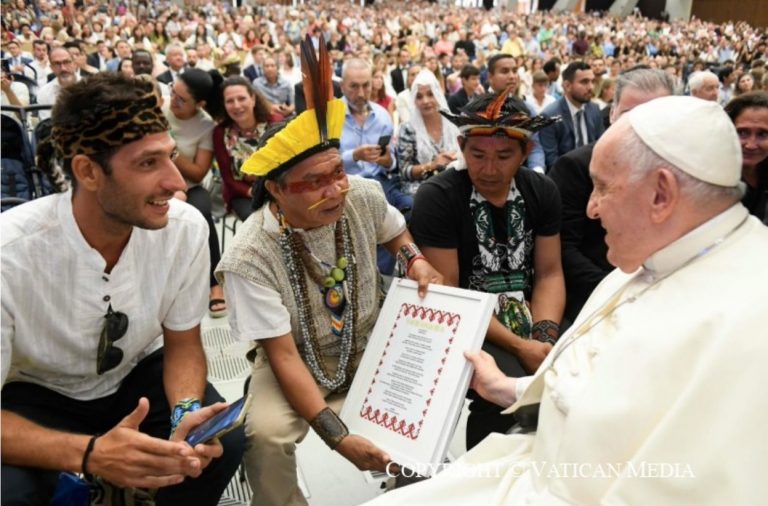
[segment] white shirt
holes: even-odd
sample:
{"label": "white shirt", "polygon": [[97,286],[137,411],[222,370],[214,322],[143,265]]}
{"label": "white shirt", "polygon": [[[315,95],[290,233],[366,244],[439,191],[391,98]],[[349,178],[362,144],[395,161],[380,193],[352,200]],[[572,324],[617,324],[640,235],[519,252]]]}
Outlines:
{"label": "white shirt", "polygon": [[45,86],[48,82],[48,75],[52,73],[52,69],[47,59],[45,61],[41,62],[37,60],[33,60],[30,65],[36,72],[38,88]]}
{"label": "white shirt", "polygon": [[[54,105],[55,103],[61,88],[58,78],[54,78],[53,80],[47,83],[41,88],[39,90],[37,96],[37,103],[41,105]],[[39,119],[44,119],[49,118],[51,114],[50,110],[41,110],[39,113]],[[75,73],[76,82],[81,79],[79,73]]]}
{"label": "white shirt", "polygon": [[557,100],[551,95],[547,93],[544,96],[544,101],[540,104],[536,98],[531,94],[526,96],[526,101],[531,107],[535,113],[537,115],[541,114],[542,110]]}
{"label": "white shirt", "polygon": [[[163,106],[163,111],[169,123],[171,135],[176,142],[176,146],[179,152],[190,160],[194,161],[198,149],[209,151],[213,151],[213,138],[212,136],[215,124],[208,114],[202,110],[198,110],[197,114],[191,118],[184,120],[179,120],[169,108],[168,101]],[[190,187],[200,184],[187,181]]]}
{"label": "white shirt", "polygon": [[[251,341],[279,337],[291,332],[291,323],[288,311],[282,302],[280,294],[273,289],[253,283],[234,273],[227,272],[224,287],[229,309],[229,321],[233,338],[243,341]],[[380,244],[387,242],[403,232],[405,225],[403,214],[389,204],[378,240]],[[279,233],[279,224],[271,211],[265,211],[264,216],[264,228],[269,232]]]}
{"label": "white shirt", "polygon": [[[29,95],[29,90],[26,85],[19,82],[14,81],[10,83],[11,90],[23,107],[29,105],[30,98]],[[9,99],[6,95],[5,90],[2,93],[2,105],[12,105]]]}
{"label": "white shirt", "polygon": [[[442,473],[432,479],[382,495],[372,504],[473,505],[669,505],[684,506],[761,504],[768,493],[765,477],[768,466],[760,456],[768,451],[765,429],[768,424],[768,412],[763,404],[765,365],[755,358],[767,355],[765,302],[768,298],[768,270],[764,269],[764,253],[768,248],[768,230],[739,203],[653,254],[636,273],[626,274],[616,269],[598,285],[571,328],[558,341],[514,407],[541,402],[537,434],[491,435],[459,460],[470,468],[457,467],[460,474]],[[614,301],[625,301],[573,342],[574,335],[594,312],[599,314]]]}
{"label": "white shirt", "polygon": [[[124,378],[142,358],[161,347],[163,327],[178,331],[190,329],[198,325],[206,311],[209,279],[208,227],[199,212],[187,204],[172,198],[168,225],[160,230],[133,229],[130,239],[111,273],[105,273],[106,261],[83,237],[73,215],[70,191],[38,199],[4,212],[0,221],[2,243],[2,382],[23,381],[38,384],[72,398],[86,400],[100,398],[115,392]],[[114,310],[125,313],[129,320],[127,334],[114,344],[125,353],[118,366],[100,376],[96,374],[97,348],[109,304]]]}

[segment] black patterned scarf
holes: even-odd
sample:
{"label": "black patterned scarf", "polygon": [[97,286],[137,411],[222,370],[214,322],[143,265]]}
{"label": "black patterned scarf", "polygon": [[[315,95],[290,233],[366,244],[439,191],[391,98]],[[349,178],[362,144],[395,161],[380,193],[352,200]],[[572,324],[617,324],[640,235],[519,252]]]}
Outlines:
{"label": "black patterned scarf", "polygon": [[473,260],[473,271],[469,279],[469,289],[498,294],[495,314],[502,324],[521,338],[530,338],[532,322],[531,314],[526,302],[526,295],[531,293],[531,253],[533,246],[533,231],[526,231],[524,226],[525,204],[523,197],[513,181],[504,207],[507,240],[503,243],[497,239],[494,229],[491,204],[473,187],[470,199],[470,211],[474,221],[479,253]]}

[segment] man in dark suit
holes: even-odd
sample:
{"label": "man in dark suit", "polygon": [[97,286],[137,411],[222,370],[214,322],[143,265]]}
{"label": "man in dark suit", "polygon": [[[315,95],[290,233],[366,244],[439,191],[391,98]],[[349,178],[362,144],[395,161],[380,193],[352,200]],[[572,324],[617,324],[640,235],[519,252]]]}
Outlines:
{"label": "man in dark suit", "polygon": [[264,59],[267,53],[265,46],[261,45],[258,45],[253,47],[251,51],[253,63],[249,65],[243,70],[243,74],[248,80],[252,82],[259,77],[264,76],[263,63]]}
{"label": "man in dark suit", "polygon": [[[566,307],[560,331],[565,330],[573,321],[596,286],[613,268],[606,259],[607,247],[605,243],[605,231],[598,220],[589,218],[586,212],[589,198],[594,186],[588,173],[594,146],[594,142],[560,156],[548,174],[558,186],[562,202],[562,226],[561,231],[562,261],[566,285]],[[674,83],[666,72],[647,68],[628,71],[617,78],[613,106],[611,110],[611,121],[615,122],[622,114],[641,104],[656,98],[673,94]]]}
{"label": "man in dark suit", "polygon": [[396,93],[400,93],[405,89],[408,69],[410,66],[410,53],[405,49],[401,49],[398,55],[398,65],[390,73],[392,85]]}
{"label": "man in dark suit", "polygon": [[[301,113],[306,110],[306,101],[304,93],[303,83],[299,82],[294,85],[294,96],[295,112],[297,115]],[[344,95],[341,89],[340,83],[334,80],[332,82],[334,93],[335,98],[340,98]]]}
{"label": "man in dark suit", "polygon": [[462,83],[462,88],[449,97],[447,101],[450,109],[453,114],[459,114],[461,109],[475,96],[480,85],[480,69],[470,64],[463,66],[459,75]]}
{"label": "man in dark suit", "polygon": [[592,103],[594,84],[594,74],[588,63],[577,61],[570,64],[562,73],[564,96],[560,99],[543,110],[542,114],[549,117],[560,116],[562,121],[540,132],[540,138],[545,154],[547,168],[552,168],[558,158],[571,150],[596,141],[602,135],[604,128],[599,108],[596,104]]}
{"label": "man in dark suit", "polygon": [[166,58],[165,63],[170,68],[156,76],[157,81],[161,82],[170,86],[177,79],[179,74],[184,70],[185,64],[185,53],[182,45],[172,44],[166,48]]}

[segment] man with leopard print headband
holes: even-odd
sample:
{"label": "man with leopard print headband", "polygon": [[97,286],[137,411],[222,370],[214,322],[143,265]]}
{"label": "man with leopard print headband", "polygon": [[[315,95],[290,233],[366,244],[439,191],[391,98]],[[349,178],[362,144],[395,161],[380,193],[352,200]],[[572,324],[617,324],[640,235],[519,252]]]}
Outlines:
{"label": "man with leopard print headband", "polygon": [[60,471],[81,472],[118,486],[157,489],[156,504],[216,505],[242,457],[243,431],[235,431],[217,441],[191,447],[183,440],[190,430],[226,407],[221,397],[206,380],[206,360],[200,337],[200,321],[206,311],[208,259],[207,226],[195,209],[171,197],[186,184],[172,161],[176,151],[151,82],[104,72],[63,89],[53,110],[52,139],[42,150],[58,160],[73,183],[71,190],[29,202],[2,214],[0,221],[2,236],[2,495],[4,504],[50,504]]}
{"label": "man with leopard print headband", "polygon": [[[541,116],[531,118],[524,103],[515,98],[508,98],[508,90],[496,95],[487,95],[476,98],[466,106],[459,117],[443,112],[460,130],[459,144],[463,155],[458,168],[451,169],[423,184],[416,195],[410,227],[416,241],[429,261],[445,276],[446,284],[498,294],[497,308],[483,348],[493,355],[508,376],[519,377],[536,370],[558,337],[558,325],[563,311],[565,295],[560,253],[560,200],[557,188],[549,179],[521,166],[532,148],[531,135],[555,121]],[[505,432],[515,422],[512,417],[501,415],[502,408],[472,394],[467,430],[467,446],[471,448],[491,432]]]}

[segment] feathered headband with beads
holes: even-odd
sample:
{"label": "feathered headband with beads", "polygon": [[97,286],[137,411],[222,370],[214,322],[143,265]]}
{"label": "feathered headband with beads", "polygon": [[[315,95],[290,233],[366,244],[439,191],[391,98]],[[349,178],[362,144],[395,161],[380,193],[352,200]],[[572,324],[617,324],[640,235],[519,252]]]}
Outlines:
{"label": "feathered headband with beads", "polygon": [[343,100],[334,98],[333,91],[331,61],[324,40],[320,37],[318,55],[315,52],[311,37],[307,35],[306,39],[301,43],[301,64],[303,87],[307,105],[307,109],[289,122],[286,126],[273,136],[245,162],[241,168],[242,172],[266,178],[273,178],[303,160],[315,154],[331,148],[338,148],[345,117],[346,109]]}
{"label": "feathered headband with beads", "polygon": [[[560,117],[548,117],[540,115],[532,117],[515,105],[516,100],[510,98],[509,94],[513,91],[512,86],[492,98],[482,97],[474,100],[490,100],[486,108],[479,111],[468,111],[466,106],[460,115],[454,115],[447,111],[441,110],[441,114],[458,127],[460,132],[466,136],[486,136],[501,135],[522,140],[527,140],[536,132],[556,122],[560,121]],[[525,107],[520,101],[517,105]]]}

